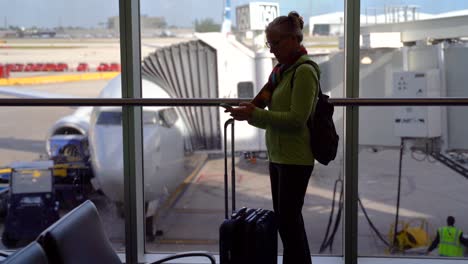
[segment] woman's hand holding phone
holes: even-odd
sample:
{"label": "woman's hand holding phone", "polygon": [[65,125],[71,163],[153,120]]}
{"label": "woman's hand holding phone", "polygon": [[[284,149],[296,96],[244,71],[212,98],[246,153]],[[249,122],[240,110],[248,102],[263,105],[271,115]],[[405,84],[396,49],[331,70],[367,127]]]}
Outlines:
{"label": "woman's hand holding phone", "polygon": [[251,103],[241,103],[240,102],[239,107],[233,108],[229,110],[231,116],[236,120],[241,121],[248,120],[250,119],[255,108],[255,107],[256,106]]}
{"label": "woman's hand holding phone", "polygon": [[221,108],[222,107],[226,109],[225,110],[224,112],[232,112],[230,111],[234,108],[230,105],[225,103],[220,103]]}

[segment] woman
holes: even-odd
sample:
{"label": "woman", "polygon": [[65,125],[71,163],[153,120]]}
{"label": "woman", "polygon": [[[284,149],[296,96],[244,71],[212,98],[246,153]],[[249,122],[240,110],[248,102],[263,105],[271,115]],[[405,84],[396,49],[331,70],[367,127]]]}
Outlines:
{"label": "woman", "polygon": [[[266,129],[266,142],[268,151],[270,176],[273,206],[279,225],[279,230],[283,245],[283,264],[310,264],[311,260],[309,248],[302,215],[302,208],[309,179],[313,169],[314,158],[310,148],[310,140],[307,124],[307,119],[314,111],[318,93],[318,87],[317,83],[319,72],[316,72],[310,64],[301,64],[308,60],[307,52],[301,44],[303,37],[302,33],[303,21],[297,12],[291,12],[286,16],[279,16],[271,22],[265,30],[267,41],[266,45],[275,56],[279,62],[274,68],[267,83],[251,103],[241,103],[239,107],[227,110],[235,120],[246,120],[252,125],[259,128]],[[262,109],[268,106],[268,110]]]}

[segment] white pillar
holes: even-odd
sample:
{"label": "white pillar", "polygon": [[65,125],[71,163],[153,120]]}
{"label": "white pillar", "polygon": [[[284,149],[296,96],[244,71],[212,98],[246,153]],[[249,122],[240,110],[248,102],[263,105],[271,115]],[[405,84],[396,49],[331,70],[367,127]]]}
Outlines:
{"label": "white pillar", "polygon": [[271,72],[273,67],[272,58],[272,54],[267,50],[260,50],[255,53],[255,70],[256,74],[255,79],[255,94],[258,93],[265,83],[266,83]]}

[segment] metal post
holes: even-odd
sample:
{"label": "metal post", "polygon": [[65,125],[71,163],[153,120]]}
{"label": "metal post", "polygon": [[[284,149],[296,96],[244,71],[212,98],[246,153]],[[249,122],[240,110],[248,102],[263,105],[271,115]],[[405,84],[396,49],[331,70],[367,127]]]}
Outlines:
{"label": "metal post", "polygon": [[[357,264],[357,247],[358,243],[357,236],[358,232],[357,215],[358,203],[357,205],[358,187],[358,112],[359,108],[354,106],[346,108],[345,121],[345,168],[344,187],[345,191],[344,230],[347,230],[344,234],[344,264]],[[359,47],[360,25],[360,1],[355,1],[347,0],[345,8],[345,18],[346,22],[345,39],[345,97],[350,98],[355,98],[359,97]]]}
{"label": "metal post", "polygon": [[404,142],[405,138],[402,137],[401,140],[400,147],[399,164],[398,177],[397,198],[396,210],[395,219],[394,229],[392,245],[392,253],[395,252],[400,249],[400,246],[397,241],[398,226],[399,218],[400,199],[401,193],[401,187],[402,167],[402,160],[404,149]]}
{"label": "metal post", "polygon": [[[144,201],[143,194],[144,190],[143,186],[143,158],[142,152],[143,148],[142,139],[142,106],[123,106],[122,110],[124,177],[125,234],[126,256],[126,263],[131,264],[144,263]],[[140,17],[139,13],[140,11],[139,0],[119,0],[119,13],[122,73],[122,98],[141,98],[142,94],[141,87]]]}

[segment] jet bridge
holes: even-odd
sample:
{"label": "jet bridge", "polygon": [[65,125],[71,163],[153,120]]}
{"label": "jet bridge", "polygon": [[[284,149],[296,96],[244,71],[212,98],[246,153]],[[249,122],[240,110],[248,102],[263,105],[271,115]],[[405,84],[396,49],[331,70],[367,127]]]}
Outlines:
{"label": "jet bridge", "polygon": [[[217,59],[216,50],[200,40],[186,42],[159,49],[152,53],[143,60],[142,67],[142,73],[143,77],[155,82],[170,94],[170,96],[176,98],[218,98],[218,88]],[[194,150],[209,150],[221,148],[221,139],[219,109],[212,107],[181,107],[181,115],[188,127],[189,131],[191,144]]]}
{"label": "jet bridge", "polygon": [[[214,32],[196,34],[197,40],[180,43],[159,49],[149,55],[143,60],[142,67],[143,77],[156,83],[168,93],[172,98],[236,98],[247,99],[252,98],[261,88],[267,80],[273,66],[272,55],[265,50],[255,52],[238,41],[232,36]],[[222,124],[230,117],[221,108],[213,107],[179,107],[182,117],[188,129],[190,140],[194,150],[220,150],[222,146]],[[236,139],[236,149],[241,152],[259,153],[266,150],[264,135],[264,130],[251,126],[246,122],[239,122],[235,129]]]}

